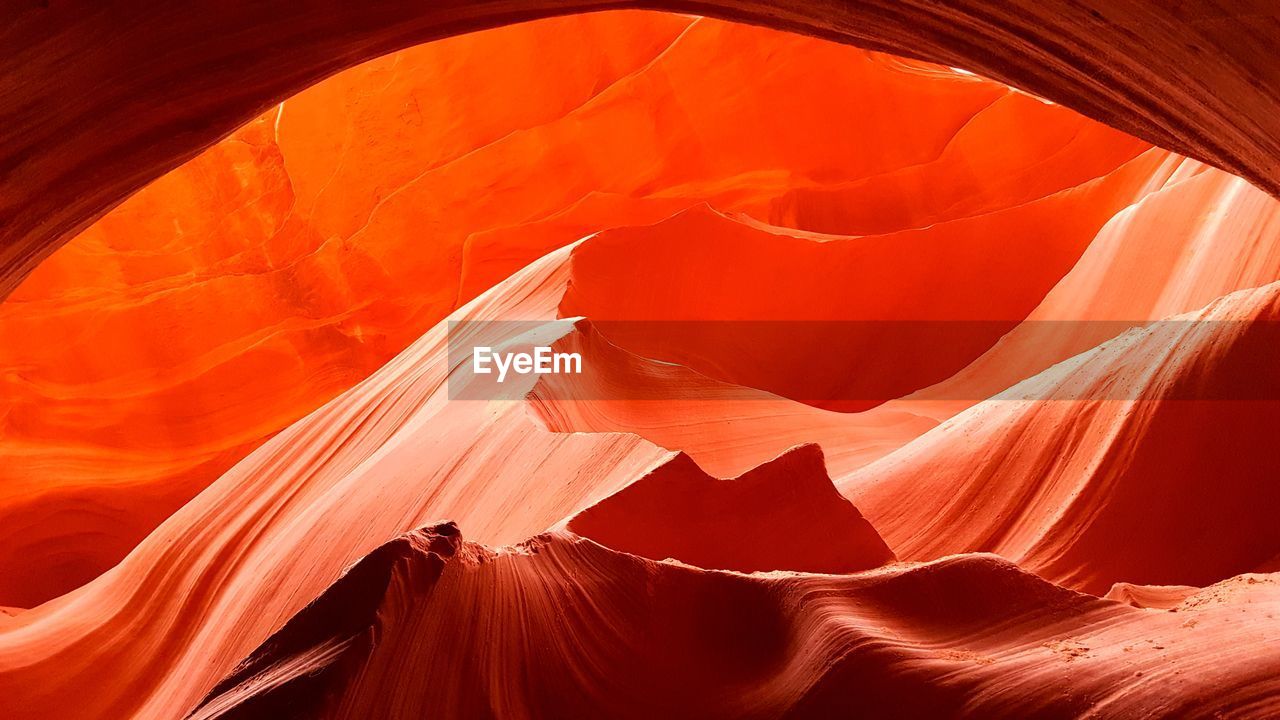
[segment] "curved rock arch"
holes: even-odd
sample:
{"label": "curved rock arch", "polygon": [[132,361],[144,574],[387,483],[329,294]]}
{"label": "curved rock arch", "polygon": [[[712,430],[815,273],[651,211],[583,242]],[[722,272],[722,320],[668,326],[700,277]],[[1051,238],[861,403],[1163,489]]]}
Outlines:
{"label": "curved rock arch", "polygon": [[274,103],[335,72],[404,47],[464,32],[556,14],[617,8],[645,8],[695,13],[778,28],[963,68],[1037,94],[1154,143],[1239,174],[1274,195],[1280,194],[1280,66],[1272,55],[1280,34],[1280,7],[1268,0],[1190,0],[1156,3],[1143,0],[715,0],[483,0],[374,0],[362,3],[194,0],[175,13],[161,0],[40,0],[7,12],[0,41],[0,195],[0,299],[7,295],[37,264],[84,227],[156,177],[177,166]]}

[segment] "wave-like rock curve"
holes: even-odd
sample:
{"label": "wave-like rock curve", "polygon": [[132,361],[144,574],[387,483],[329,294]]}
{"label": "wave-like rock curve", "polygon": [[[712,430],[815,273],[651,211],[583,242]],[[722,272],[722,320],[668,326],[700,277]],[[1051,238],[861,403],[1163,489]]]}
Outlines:
{"label": "wave-like rock curve", "polygon": [[1272,575],[1240,578],[1191,596],[1174,612],[1148,611],[1060,589],[992,555],[967,555],[848,576],[773,574],[743,576],[636,558],[567,534],[549,534],[497,551],[463,541],[455,524],[417,529],[375,550],[254,652],[217,686],[189,717],[200,720],[265,718],[294,713],[317,718],[448,716],[452,717],[825,718],[839,715],[1121,718],[1142,713],[1207,719],[1245,707],[1260,716],[1275,707],[1276,645],[1250,623],[1280,605],[1280,584]]}

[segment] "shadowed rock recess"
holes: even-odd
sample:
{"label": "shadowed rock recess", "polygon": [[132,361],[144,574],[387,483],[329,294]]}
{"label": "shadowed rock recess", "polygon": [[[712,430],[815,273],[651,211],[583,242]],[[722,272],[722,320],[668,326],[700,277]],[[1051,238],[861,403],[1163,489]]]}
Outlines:
{"label": "shadowed rock recess", "polygon": [[[1280,715],[1280,467],[1273,438],[1280,421],[1280,10],[1271,1],[879,2],[188,2],[49,0],[0,8],[0,556],[0,719],[37,720],[544,718],[1270,718]],[[581,372],[482,374],[470,361],[474,347],[513,355],[540,347],[581,357]]]}

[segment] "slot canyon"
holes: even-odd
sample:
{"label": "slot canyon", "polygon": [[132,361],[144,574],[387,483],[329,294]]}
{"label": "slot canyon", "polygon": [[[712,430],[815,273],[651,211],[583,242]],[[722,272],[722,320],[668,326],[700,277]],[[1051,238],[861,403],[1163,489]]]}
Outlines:
{"label": "slot canyon", "polygon": [[[0,432],[0,718],[6,720],[376,718],[1268,718],[1280,715],[1280,246],[1280,8],[1262,0],[995,2],[720,0],[703,3],[442,2],[296,3],[47,0],[0,10]],[[541,348],[581,359],[580,372],[471,373],[474,348],[506,353]]]}

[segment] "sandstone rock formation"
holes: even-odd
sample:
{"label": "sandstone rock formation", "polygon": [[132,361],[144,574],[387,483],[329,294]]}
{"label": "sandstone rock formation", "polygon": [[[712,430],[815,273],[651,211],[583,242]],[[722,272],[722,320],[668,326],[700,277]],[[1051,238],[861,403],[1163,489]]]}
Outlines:
{"label": "sandstone rock formation", "polygon": [[[575,3],[365,3],[357,5],[54,3],[11,11],[0,67],[0,439],[0,718],[383,718],[1272,717],[1280,712],[1280,541],[1274,437],[1280,414],[1280,159],[1276,9],[1265,3],[720,2],[668,7],[755,23],[631,10],[574,15]],[[582,373],[483,375],[468,360],[477,345],[508,353],[546,347],[583,357]]]}

